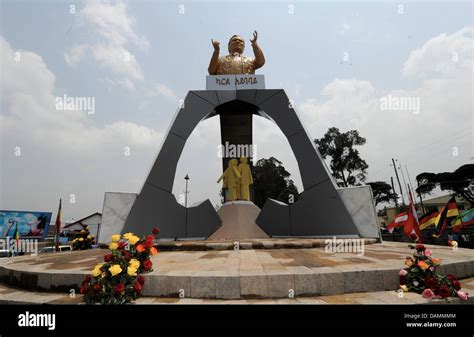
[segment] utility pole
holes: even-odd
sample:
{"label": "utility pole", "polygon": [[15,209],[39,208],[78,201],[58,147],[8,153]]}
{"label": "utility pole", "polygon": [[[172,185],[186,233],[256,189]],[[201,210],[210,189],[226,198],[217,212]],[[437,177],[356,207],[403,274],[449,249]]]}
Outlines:
{"label": "utility pole", "polygon": [[414,200],[416,204],[418,202],[415,191],[414,189],[415,189],[413,184],[412,183],[409,173],[406,163],[405,166],[406,171],[410,186],[413,190],[413,196],[415,200]]}
{"label": "utility pole", "polygon": [[[406,191],[408,204],[409,204],[409,192],[407,186],[407,184],[405,180],[404,174],[402,169],[401,164],[400,165],[397,169],[400,169],[402,175],[402,179],[404,183],[404,186]],[[397,159],[396,161],[398,161]]]}
{"label": "utility pole", "polygon": [[395,201],[397,211],[398,213],[398,203],[396,193],[394,186],[393,176],[391,176],[391,184],[393,192],[395,195],[394,201]]}
{"label": "utility pole", "polygon": [[395,160],[392,158],[393,167],[395,171],[395,173],[398,183],[401,195],[402,201],[402,205],[405,206],[404,200],[403,193],[401,185],[398,174],[395,163]]}

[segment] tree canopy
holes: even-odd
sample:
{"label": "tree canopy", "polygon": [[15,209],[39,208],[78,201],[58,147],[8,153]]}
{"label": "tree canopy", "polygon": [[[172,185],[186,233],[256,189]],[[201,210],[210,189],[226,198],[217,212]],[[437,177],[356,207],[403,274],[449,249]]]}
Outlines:
{"label": "tree canopy", "polygon": [[330,156],[331,161],[330,167],[333,175],[340,187],[357,186],[361,185],[366,179],[368,165],[364,160],[360,158],[359,151],[353,147],[366,144],[366,139],[360,136],[358,130],[352,130],[342,133],[335,127],[331,127],[321,139],[315,139],[316,144],[322,157],[325,159]]}
{"label": "tree canopy", "polygon": [[446,172],[436,173],[424,172],[416,176],[418,184],[416,191],[421,194],[427,194],[431,193],[433,189],[439,186],[441,190],[449,190],[469,201],[472,205],[474,202],[474,194],[470,188],[470,186],[474,181],[474,164],[466,164],[461,166],[453,172]]}
{"label": "tree canopy", "polygon": [[273,157],[266,159],[261,159],[253,166],[252,171],[254,182],[253,186],[254,188],[254,202],[258,207],[262,208],[267,198],[271,198],[286,203],[290,203],[290,195],[293,195],[294,201],[298,200],[299,194],[297,189],[290,177],[290,173],[286,171],[281,162]]}
{"label": "tree canopy", "polygon": [[370,185],[372,189],[373,194],[375,201],[375,205],[376,207],[379,203],[388,202],[386,203],[396,200],[397,196],[392,190],[392,186],[387,183],[382,181],[378,181],[374,182],[369,182],[368,185]]}

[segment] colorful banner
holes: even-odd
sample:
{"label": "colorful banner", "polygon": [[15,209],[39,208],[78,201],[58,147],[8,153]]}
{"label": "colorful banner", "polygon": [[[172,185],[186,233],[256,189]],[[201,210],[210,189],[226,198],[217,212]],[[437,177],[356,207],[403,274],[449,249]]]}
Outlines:
{"label": "colorful banner", "polygon": [[18,229],[19,238],[45,238],[48,232],[49,225],[51,221],[52,213],[50,212],[28,211],[22,211],[0,210],[0,237],[14,237],[16,228]]}

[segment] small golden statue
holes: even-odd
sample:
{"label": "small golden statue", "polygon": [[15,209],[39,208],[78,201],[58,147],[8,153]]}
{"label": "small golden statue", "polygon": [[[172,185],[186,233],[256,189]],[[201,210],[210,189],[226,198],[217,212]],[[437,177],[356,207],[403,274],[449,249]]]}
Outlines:
{"label": "small golden statue", "polygon": [[240,163],[238,167],[239,172],[241,176],[240,183],[240,199],[243,200],[250,201],[250,193],[249,186],[253,183],[253,179],[251,171],[250,166],[248,163],[248,159],[245,157],[241,157],[240,159]]}
{"label": "small golden statue", "polygon": [[251,171],[250,166],[246,157],[240,157],[240,163],[237,167],[238,162],[237,159],[233,159],[229,160],[228,168],[224,172],[218,180],[217,183],[223,180],[223,188],[228,190],[228,194],[227,201],[243,200],[250,201],[250,191],[249,186],[253,183],[253,179]]}
{"label": "small golden statue", "polygon": [[250,39],[255,57],[255,58],[246,57],[242,55],[245,47],[245,41],[241,36],[235,35],[230,38],[228,45],[228,49],[230,54],[224,57],[219,57],[220,47],[220,42],[210,39],[214,48],[214,51],[210,61],[208,71],[210,75],[241,74],[254,74],[256,69],[261,68],[265,63],[265,59],[262,51],[257,43],[258,34],[256,30],[253,34],[253,39]]}
{"label": "small golden statue", "polygon": [[240,196],[240,180],[241,176],[238,169],[237,165],[238,163],[237,159],[230,159],[228,165],[228,167],[220,177],[217,182],[218,183],[223,179],[223,189],[227,188],[229,193],[228,194],[228,201],[232,201],[237,200]]}

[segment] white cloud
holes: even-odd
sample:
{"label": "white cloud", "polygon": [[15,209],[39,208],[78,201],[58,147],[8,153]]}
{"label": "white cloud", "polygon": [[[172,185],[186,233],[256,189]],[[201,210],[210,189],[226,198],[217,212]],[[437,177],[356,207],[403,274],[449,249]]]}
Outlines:
{"label": "white cloud", "polygon": [[404,65],[403,73],[407,76],[416,76],[424,78],[443,77],[455,77],[461,72],[468,71],[472,71],[473,63],[473,39],[474,27],[466,27],[450,35],[444,33],[431,39],[421,47],[411,52],[411,53]]}
{"label": "white cloud", "polygon": [[115,83],[120,84],[130,90],[134,90],[135,86],[130,83],[132,81],[143,80],[144,76],[134,54],[130,50],[129,45],[133,45],[143,50],[149,47],[149,43],[146,38],[138,36],[134,30],[135,20],[127,13],[127,9],[124,3],[120,1],[114,2],[105,2],[89,1],[86,5],[78,14],[79,23],[92,31],[92,36],[98,36],[97,42],[91,42],[73,45],[69,50],[64,53],[64,57],[67,64],[73,66],[80,62],[87,56],[91,57],[97,62],[98,66],[109,71],[118,78]]}
{"label": "white cloud", "polygon": [[[426,171],[438,172],[452,170],[463,164],[468,163],[472,154],[472,125],[473,121],[472,108],[473,38],[466,35],[473,30],[467,28],[450,35],[445,34],[432,38],[408,57],[403,73],[415,76],[424,76],[422,83],[418,88],[408,90],[402,89],[395,89],[384,92],[376,89],[370,82],[356,79],[335,79],[322,90],[325,100],[309,99],[299,104],[303,119],[314,138],[321,138],[329,127],[336,126],[342,131],[357,129],[363,137],[367,137],[367,144],[359,148],[362,156],[369,164],[369,181],[373,179],[384,179],[388,182],[393,171],[389,166],[392,157],[399,158],[404,164],[408,164],[413,180],[416,174]],[[381,98],[390,94],[395,97],[412,97],[420,99],[420,114],[414,114],[409,111],[381,111]],[[459,58],[455,65],[451,64],[451,53],[457,49]],[[453,156],[453,146],[458,148],[459,156]],[[434,146],[429,144],[437,142]]]}
{"label": "white cloud", "polygon": [[[79,200],[77,205],[67,204],[71,213],[87,210],[100,210],[104,191],[117,190],[137,192],[142,182],[138,183],[134,177],[145,176],[157,148],[162,138],[162,134],[152,129],[126,121],[117,121],[102,127],[95,126],[85,111],[55,111],[55,76],[40,56],[32,52],[22,51],[20,63],[14,61],[14,51],[8,42],[0,35],[0,46],[3,75],[1,79],[2,93],[2,112],[0,116],[2,147],[2,195],[1,208],[24,209],[30,207],[54,210],[58,198],[75,194]],[[14,156],[14,150],[17,146],[21,148],[21,157]],[[126,147],[130,152],[130,156],[126,156],[125,151]],[[137,162],[146,163],[142,166],[136,165]]]}

